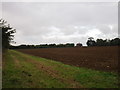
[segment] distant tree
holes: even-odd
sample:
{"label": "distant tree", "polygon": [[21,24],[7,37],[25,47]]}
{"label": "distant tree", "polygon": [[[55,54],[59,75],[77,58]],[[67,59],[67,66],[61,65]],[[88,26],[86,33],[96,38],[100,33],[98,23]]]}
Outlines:
{"label": "distant tree", "polygon": [[113,39],[110,41],[110,45],[113,46],[120,45],[120,39],[118,38],[114,38],[116,39]]}
{"label": "distant tree", "polygon": [[60,44],[56,45],[56,47],[66,47],[66,45],[64,44]]}
{"label": "distant tree", "polygon": [[97,39],[96,42],[96,46],[116,46],[120,45],[120,39],[118,38],[114,38],[116,39],[109,40],[105,39],[107,40],[99,39]]}
{"label": "distant tree", "polygon": [[5,20],[1,19],[0,20],[0,30],[2,30],[2,44],[3,52],[4,50],[9,48],[11,42],[15,42],[13,40],[14,35],[13,34],[17,31],[11,27],[9,26],[11,25],[7,24],[7,22]]}
{"label": "distant tree", "polygon": [[74,43],[68,43],[64,46],[69,47],[74,47]]}
{"label": "distant tree", "polygon": [[102,39],[97,39],[96,41],[96,45],[99,46],[104,46],[104,40]]}
{"label": "distant tree", "polygon": [[47,46],[52,47],[56,47],[56,44],[50,44]]}
{"label": "distant tree", "polygon": [[105,39],[104,42],[104,46],[110,46],[110,40],[109,39]]}
{"label": "distant tree", "polygon": [[93,37],[89,37],[86,43],[88,47],[89,46],[95,46],[95,42]]}

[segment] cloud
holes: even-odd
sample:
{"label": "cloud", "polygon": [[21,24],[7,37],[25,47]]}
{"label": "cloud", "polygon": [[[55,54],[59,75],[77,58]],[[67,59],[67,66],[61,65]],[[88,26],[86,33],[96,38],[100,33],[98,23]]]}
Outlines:
{"label": "cloud", "polygon": [[84,44],[85,46],[87,38],[91,36],[95,38],[112,38],[117,37],[118,33],[118,7],[117,3],[113,2],[99,2],[101,3],[95,2],[90,2],[82,3],[84,2],[74,3],[67,2],[61,3],[48,3],[28,2],[23,2],[19,3],[15,2],[4,2],[2,5],[3,9],[2,10],[2,14],[3,18],[7,20],[11,25],[12,27],[16,28],[17,32],[15,35],[15,40],[18,44],[16,45],[24,43],[29,44],[51,43],[62,43],[71,42],[76,43],[80,42]]}
{"label": "cloud", "polygon": [[119,0],[3,0],[5,1],[1,1],[4,2],[119,2]]}

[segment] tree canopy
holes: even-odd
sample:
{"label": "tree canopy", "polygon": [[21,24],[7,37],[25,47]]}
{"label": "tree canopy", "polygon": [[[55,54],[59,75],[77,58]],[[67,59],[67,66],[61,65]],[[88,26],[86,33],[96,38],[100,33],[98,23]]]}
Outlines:
{"label": "tree canopy", "polygon": [[89,37],[87,42],[85,43],[89,46],[95,46],[95,42],[93,37]]}
{"label": "tree canopy", "polygon": [[0,19],[0,30],[2,30],[2,47],[3,51],[6,49],[8,49],[10,45],[10,43],[14,42],[13,39],[14,35],[13,34],[17,31],[11,27],[10,28],[10,24],[6,24],[8,23],[4,20],[2,19]]}
{"label": "tree canopy", "polygon": [[102,40],[104,39],[97,39],[95,42],[94,38],[90,39],[89,37],[86,43],[88,46],[119,46],[120,44],[120,38],[115,38],[110,40],[108,39]]}

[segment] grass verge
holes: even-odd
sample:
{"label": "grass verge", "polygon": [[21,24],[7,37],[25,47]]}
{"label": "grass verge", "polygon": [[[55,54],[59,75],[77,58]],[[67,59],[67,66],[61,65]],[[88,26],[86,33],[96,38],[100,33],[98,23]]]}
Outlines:
{"label": "grass verge", "polygon": [[117,73],[105,72],[98,71],[85,68],[81,68],[73,66],[63,64],[63,63],[47,59],[29,55],[18,52],[13,50],[9,50],[7,54],[6,52],[4,63],[5,64],[3,68],[3,88],[118,88],[118,84],[117,77],[118,77]]}

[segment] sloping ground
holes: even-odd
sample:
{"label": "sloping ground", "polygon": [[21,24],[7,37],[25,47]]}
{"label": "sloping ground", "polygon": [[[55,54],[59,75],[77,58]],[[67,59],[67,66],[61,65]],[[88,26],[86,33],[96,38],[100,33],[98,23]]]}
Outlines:
{"label": "sloping ground", "polygon": [[90,69],[80,68],[72,66],[66,65],[62,63],[46,59],[33,56],[32,56],[15,51],[11,50],[12,51],[8,51],[8,53],[4,56],[3,67],[3,88],[94,88],[118,88],[117,75],[116,73],[104,72],[92,70]]}
{"label": "sloping ground", "polygon": [[73,65],[79,67],[85,67],[97,70],[113,72],[116,72],[118,69],[118,59],[119,53],[118,51],[120,47],[116,46],[108,46],[104,47],[90,47],[82,48],[84,47],[72,48],[49,48],[33,49],[18,49],[18,51],[29,54],[45,58],[53,60],[62,62],[66,64]]}

